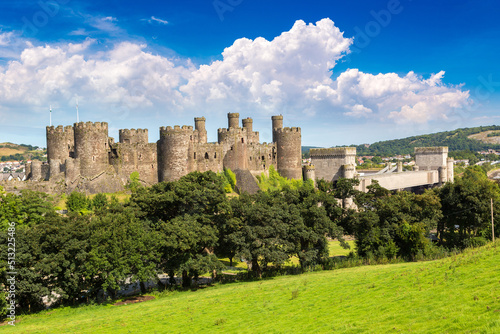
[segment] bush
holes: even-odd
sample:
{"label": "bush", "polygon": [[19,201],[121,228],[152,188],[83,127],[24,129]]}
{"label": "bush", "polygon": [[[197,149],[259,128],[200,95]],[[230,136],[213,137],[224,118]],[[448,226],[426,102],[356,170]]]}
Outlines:
{"label": "bush", "polygon": [[225,168],[224,171],[224,178],[226,182],[225,181],[224,187],[224,191],[227,193],[231,193],[235,191],[236,187],[236,176],[234,172],[227,168]]}
{"label": "bush", "polygon": [[87,212],[91,204],[91,203],[85,194],[79,192],[73,191],[68,197],[66,201],[66,203],[68,211],[82,214]]}

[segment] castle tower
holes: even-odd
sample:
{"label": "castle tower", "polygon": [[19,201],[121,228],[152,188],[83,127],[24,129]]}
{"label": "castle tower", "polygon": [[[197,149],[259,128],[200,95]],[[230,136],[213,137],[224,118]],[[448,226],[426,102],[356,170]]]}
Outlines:
{"label": "castle tower", "polygon": [[49,179],[57,175],[61,172],[61,161],[58,159],[51,159],[49,162]]}
{"label": "castle tower", "polygon": [[136,143],[147,144],[148,142],[148,129],[120,129],[119,132],[119,142],[121,143],[136,144]]}
{"label": "castle tower", "polygon": [[344,178],[353,179],[356,173],[356,166],[352,164],[347,164],[342,166],[343,170],[342,177]]}
{"label": "castle tower", "polygon": [[283,116],[281,115],[271,116],[272,120],[272,126],[273,142],[276,143],[277,141],[276,134],[276,130],[278,129],[282,129],[283,127]]}
{"label": "castle tower", "polygon": [[248,118],[242,119],[243,128],[247,129],[247,131],[249,134],[253,132],[253,119],[249,117]]}
{"label": "castle tower", "polygon": [[160,139],[158,142],[158,176],[159,182],[166,181],[173,181],[177,180],[190,172],[189,161],[190,146],[193,134],[193,126],[183,126],[182,128],[177,125],[173,128],[169,126],[160,128]]}
{"label": "castle tower", "polygon": [[356,166],[356,147],[337,147],[335,148],[317,148],[310,150],[311,164],[316,165],[316,175],[317,179],[323,179],[329,182],[337,180],[340,177],[345,177],[344,165],[349,165]]}
{"label": "castle tower", "polygon": [[47,153],[47,159],[49,163],[53,160],[65,161],[66,158],[70,157],[70,153],[74,151],[75,142],[74,141],[74,130],[72,126],[68,126],[64,127],[60,125],[56,127],[52,126],[46,126]]}
{"label": "castle tower", "polygon": [[307,166],[303,166],[303,177],[304,181],[312,180],[315,187],[316,187],[316,179],[315,170],[315,166],[311,165]]}
{"label": "castle tower", "polygon": [[277,154],[277,168],[280,175],[289,179],[302,179],[302,163],[301,140],[301,129],[297,127],[293,127],[291,128],[275,128],[273,132],[276,136]]}
{"label": "castle tower", "polygon": [[39,181],[42,180],[42,162],[38,160],[32,160],[31,165],[31,180],[35,181]]}
{"label": "castle tower", "polygon": [[75,158],[79,159],[80,163],[80,175],[84,177],[91,177],[96,175],[105,170],[109,166],[108,149],[108,124],[105,122],[98,122],[94,123],[90,122],[81,122],[74,125],[75,139]]}
{"label": "castle tower", "polygon": [[228,129],[233,128],[238,128],[239,126],[239,113],[228,113]]}
{"label": "castle tower", "polygon": [[198,131],[198,142],[201,143],[207,143],[207,132],[205,127],[206,123],[206,121],[205,117],[196,117],[195,119],[194,117],[195,125],[195,130]]}
{"label": "castle tower", "polygon": [[415,163],[419,168],[419,170],[437,170],[441,167],[447,167],[448,147],[415,147]]}

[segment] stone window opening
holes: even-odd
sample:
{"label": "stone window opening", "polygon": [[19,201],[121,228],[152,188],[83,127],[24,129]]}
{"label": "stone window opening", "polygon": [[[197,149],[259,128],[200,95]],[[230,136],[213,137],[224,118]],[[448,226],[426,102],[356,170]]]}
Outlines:
{"label": "stone window opening", "polygon": [[250,155],[249,160],[252,161],[252,157]]}
{"label": "stone window opening", "polygon": [[205,159],[209,159],[209,156],[207,151],[205,154]]}
{"label": "stone window opening", "polygon": [[244,138],[241,138],[241,142],[244,143]]}
{"label": "stone window opening", "polygon": [[230,150],[232,151],[233,150],[233,146],[231,146]]}
{"label": "stone window opening", "polygon": [[194,159],[196,159],[196,152],[194,152]]}
{"label": "stone window opening", "polygon": [[217,158],[217,154],[218,153],[214,152],[214,159]]}
{"label": "stone window opening", "polygon": [[264,160],[265,160],[265,156],[262,156],[261,159]]}

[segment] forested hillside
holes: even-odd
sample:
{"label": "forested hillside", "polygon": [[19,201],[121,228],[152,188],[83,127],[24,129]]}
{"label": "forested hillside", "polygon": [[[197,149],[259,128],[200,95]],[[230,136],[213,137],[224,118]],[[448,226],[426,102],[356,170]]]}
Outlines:
{"label": "forested hillside", "polygon": [[425,135],[416,136],[400,139],[376,142],[368,147],[361,145],[356,146],[357,150],[357,155],[371,155],[392,156],[398,154],[410,154],[414,152],[414,147],[443,146],[448,146],[450,151],[458,151],[463,150],[478,151],[491,148],[500,149],[500,145],[488,144],[480,141],[467,138],[469,135],[491,130],[500,130],[500,126],[492,125],[494,126],[485,126],[470,128],[465,128]]}

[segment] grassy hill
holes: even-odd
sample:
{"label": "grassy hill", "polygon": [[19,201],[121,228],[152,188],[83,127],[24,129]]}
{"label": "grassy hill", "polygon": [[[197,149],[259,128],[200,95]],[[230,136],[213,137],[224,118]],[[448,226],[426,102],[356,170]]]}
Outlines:
{"label": "grassy hill", "polygon": [[223,333],[393,333],[403,332],[422,333],[500,333],[500,242],[477,249],[469,250],[457,256],[435,261],[359,267],[332,271],[325,271],[296,276],[288,276],[254,282],[219,285],[194,292],[172,292],[152,301],[121,306],[90,306],[50,310],[36,315],[23,317],[16,327],[6,326],[1,330],[6,333]]}
{"label": "grassy hill", "polygon": [[5,143],[0,143],[0,157],[1,161],[15,160],[19,161],[20,160],[28,160],[34,157],[38,157],[40,160],[44,160],[42,155],[46,154],[46,150],[42,151],[36,149],[39,147],[24,144],[20,144],[20,145],[7,142]]}
{"label": "grassy hill", "polygon": [[6,156],[18,154],[22,154],[28,150],[28,148],[16,144],[10,143],[0,143],[0,157],[2,156]]}
{"label": "grassy hill", "polygon": [[480,141],[487,144],[492,144],[496,145],[500,144],[500,131],[490,130],[474,134],[468,136],[469,139],[472,139]]}

